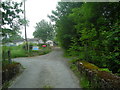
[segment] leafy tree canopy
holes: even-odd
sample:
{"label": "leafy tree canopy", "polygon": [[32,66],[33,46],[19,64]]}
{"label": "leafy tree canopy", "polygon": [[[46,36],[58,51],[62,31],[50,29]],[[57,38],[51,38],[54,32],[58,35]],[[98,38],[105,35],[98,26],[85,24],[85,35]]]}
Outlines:
{"label": "leafy tree canopy", "polygon": [[99,66],[100,67],[106,67],[110,69],[113,73],[120,73],[120,45],[120,11],[120,7],[119,3],[115,2],[105,2],[101,3],[97,2],[78,3],[70,2],[72,3],[66,2],[59,2],[57,8],[56,6],[56,10],[52,11],[52,15],[48,17],[53,21],[55,21],[55,29],[57,34],[56,35],[56,40],[58,40],[60,44],[68,54],[79,58],[79,60],[85,60],[89,62],[93,63]]}
{"label": "leafy tree canopy", "polygon": [[48,40],[52,40],[54,35],[54,31],[53,26],[52,24],[47,22],[48,21],[42,20],[40,22],[36,23],[35,32],[34,30],[33,36],[36,38],[42,39],[44,42],[44,43]]}
{"label": "leafy tree canopy", "polygon": [[1,28],[2,35],[4,39],[5,41],[6,39],[6,43],[7,42],[12,40],[9,40],[12,35],[19,35],[17,34],[21,31],[18,30],[20,30],[20,26],[24,24],[24,20],[22,16],[23,12],[22,8],[21,10],[22,4],[22,2],[20,3],[15,2],[11,0],[7,1],[5,1],[1,2],[1,10],[0,10],[2,17],[2,23],[1,21],[2,25]]}

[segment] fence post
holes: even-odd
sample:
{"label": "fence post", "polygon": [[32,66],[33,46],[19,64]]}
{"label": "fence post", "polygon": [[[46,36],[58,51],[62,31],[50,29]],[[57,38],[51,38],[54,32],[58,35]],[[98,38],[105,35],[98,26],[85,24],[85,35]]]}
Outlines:
{"label": "fence post", "polygon": [[3,49],[2,55],[2,59],[4,62],[5,58],[5,51]]}
{"label": "fence post", "polygon": [[9,49],[8,51],[8,59],[9,65],[11,62],[11,53]]}

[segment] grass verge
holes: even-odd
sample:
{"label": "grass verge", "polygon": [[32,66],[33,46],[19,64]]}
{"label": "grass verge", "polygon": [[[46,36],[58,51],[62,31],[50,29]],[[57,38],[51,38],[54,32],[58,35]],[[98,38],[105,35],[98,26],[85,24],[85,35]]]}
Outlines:
{"label": "grass verge", "polygon": [[71,64],[70,67],[71,69],[79,79],[80,84],[79,82],[79,84],[81,88],[90,88],[89,81],[88,79],[87,81],[87,79],[84,74],[83,76],[78,70],[77,66],[75,64]]}
{"label": "grass verge", "polygon": [[41,48],[41,49],[37,51],[38,50],[29,50],[29,53],[26,49],[25,51],[22,46],[13,46],[11,47],[3,46],[3,49],[5,53],[5,57],[8,58],[7,55],[7,51],[10,50],[11,52],[11,58],[25,57],[27,57],[31,56],[29,57],[34,56],[43,55],[48,53],[51,52],[51,48],[49,47]]}

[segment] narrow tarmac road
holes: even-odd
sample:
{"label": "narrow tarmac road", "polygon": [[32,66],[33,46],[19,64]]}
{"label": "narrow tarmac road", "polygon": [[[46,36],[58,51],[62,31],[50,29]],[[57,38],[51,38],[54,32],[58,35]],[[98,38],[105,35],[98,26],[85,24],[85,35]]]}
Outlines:
{"label": "narrow tarmac road", "polygon": [[53,88],[80,88],[79,85],[79,81],[72,71],[69,68],[66,61],[69,60],[63,57],[63,53],[61,49],[59,48],[57,48],[50,53],[45,55],[33,57],[21,58],[17,58],[13,60],[19,62],[26,68],[24,71],[21,75],[17,77],[17,78],[9,88],[42,88],[46,86],[49,86]]}

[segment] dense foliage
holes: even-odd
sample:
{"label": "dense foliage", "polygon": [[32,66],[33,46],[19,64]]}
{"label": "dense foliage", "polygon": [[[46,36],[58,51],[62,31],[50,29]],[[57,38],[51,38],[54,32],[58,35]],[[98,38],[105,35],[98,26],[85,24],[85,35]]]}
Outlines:
{"label": "dense foliage", "polygon": [[0,10],[2,17],[2,22],[1,20],[2,25],[1,28],[3,39],[3,43],[10,42],[13,40],[17,39],[21,39],[20,33],[19,29],[20,31],[20,26],[24,24],[24,20],[22,16],[23,12],[22,8],[21,10],[22,4],[22,2],[20,3],[15,2],[11,0],[7,1],[5,1],[1,2],[1,10]]}
{"label": "dense foliage", "polygon": [[53,32],[54,33],[52,24],[47,22],[48,21],[42,20],[40,22],[36,23],[35,31],[33,32],[33,36],[36,38],[42,39],[44,43],[48,40],[52,40],[53,38],[53,34],[54,36]]}
{"label": "dense foliage", "polygon": [[49,16],[51,20],[56,22],[56,30],[57,34],[56,36],[59,43],[69,54],[69,55],[76,56],[79,58],[79,59],[88,61],[97,65],[100,67],[107,67],[114,73],[120,73],[120,28],[120,10],[119,12],[120,7],[119,3],[112,2],[108,2],[100,3],[99,2],[93,3],[81,3],[63,2],[59,2],[57,7],[56,10],[57,11],[52,11],[53,15]]}

